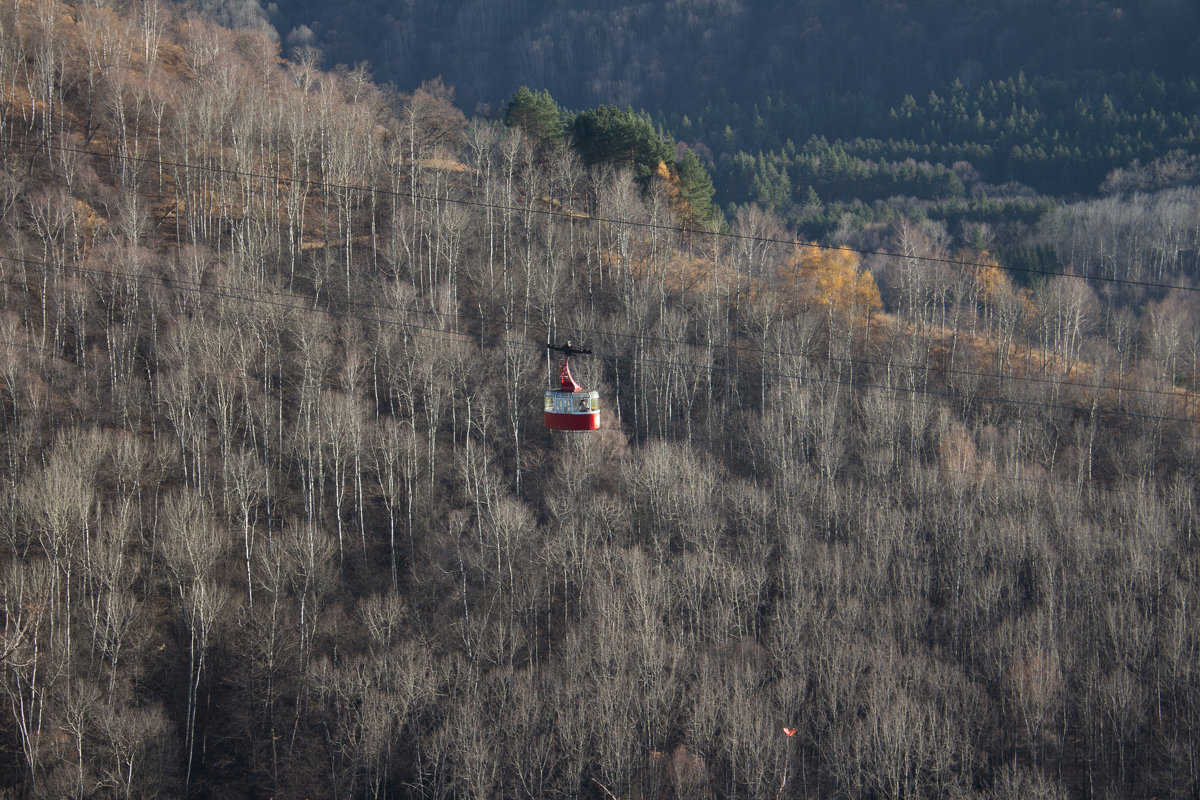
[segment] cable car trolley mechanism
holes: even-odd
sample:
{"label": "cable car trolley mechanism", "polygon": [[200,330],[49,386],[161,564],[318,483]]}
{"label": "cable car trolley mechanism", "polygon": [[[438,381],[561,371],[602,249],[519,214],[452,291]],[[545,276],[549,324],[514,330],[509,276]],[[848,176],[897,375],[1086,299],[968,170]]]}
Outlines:
{"label": "cable car trolley mechanism", "polygon": [[591,354],[592,350],[573,347],[570,341],[564,345],[547,345],[547,349],[562,353],[559,368],[560,388],[546,390],[544,401],[544,423],[546,428],[553,430],[583,431],[599,429],[599,396],[597,391],[588,391],[575,381],[569,370],[569,356],[579,354]]}

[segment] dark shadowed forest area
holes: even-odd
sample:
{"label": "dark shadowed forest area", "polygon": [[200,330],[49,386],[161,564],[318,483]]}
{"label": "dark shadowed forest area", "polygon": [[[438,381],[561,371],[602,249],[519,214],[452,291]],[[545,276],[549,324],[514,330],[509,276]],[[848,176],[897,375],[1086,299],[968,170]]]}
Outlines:
{"label": "dark shadowed forest area", "polygon": [[[1110,172],[1136,164],[1168,182],[1179,180],[1181,163],[1194,179],[1200,154],[1200,6],[1184,0],[1049,0],[920,0],[805,0],[796,3],[771,0],[605,0],[584,4],[528,0],[444,0],[434,3],[326,0],[203,0],[202,6],[222,19],[277,32],[287,54],[308,46],[320,49],[328,64],[367,65],[379,82],[409,87],[437,78],[454,87],[460,107],[487,117],[500,113],[516,86],[546,92],[574,112],[606,104],[642,110],[699,158],[717,180],[717,204],[729,211],[754,202],[813,239],[895,218],[896,199],[903,197],[907,215],[920,213],[955,228],[966,222],[1000,227],[1044,219],[1058,198],[1092,198],[1132,186],[1105,181]],[[1017,246],[1013,238],[1001,231],[994,246]]]}
{"label": "dark shadowed forest area", "polygon": [[[774,209],[753,202],[717,213],[698,163],[616,108],[581,116],[576,131],[640,132],[634,154],[463,111],[440,80],[401,93],[375,85],[364,68],[324,70],[311,49],[285,54],[269,32],[225,29],[163,0],[124,3],[0,2],[0,743],[0,797],[7,798],[843,798],[1194,798],[1200,795],[1200,431],[1196,381],[1200,366],[1200,198],[1188,152],[1110,169],[1104,192],[999,223],[941,218],[906,203],[816,243],[798,235]],[[542,394],[558,376],[545,344],[570,340],[594,350],[571,369],[603,402],[601,431],[565,434],[542,427]]]}
{"label": "dark shadowed forest area", "polygon": [[860,114],[876,104],[896,105],[906,93],[921,98],[958,80],[969,87],[1024,74],[1064,79],[1146,71],[1169,81],[1193,78],[1200,55],[1200,11],[1185,0],[1144,0],[1125,4],[1103,0],[805,0],[796,3],[782,0],[599,0],[585,4],[537,0],[443,0],[425,3],[378,0],[275,0],[203,0],[202,7],[231,24],[274,28],[286,47],[316,45],[334,64],[367,61],[383,80],[405,85],[439,77],[456,87],[466,108],[501,103],[519,84],[547,90],[570,108],[584,108],[604,103],[690,114],[721,95],[734,102],[762,104],[766,97],[805,106],[831,120],[830,98],[843,99],[842,113]]}

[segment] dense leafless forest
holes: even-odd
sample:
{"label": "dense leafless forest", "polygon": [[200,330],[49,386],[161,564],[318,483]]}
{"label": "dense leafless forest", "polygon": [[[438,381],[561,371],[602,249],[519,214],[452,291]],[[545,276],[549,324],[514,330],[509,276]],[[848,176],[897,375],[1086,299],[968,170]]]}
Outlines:
{"label": "dense leafless forest", "polygon": [[[1200,795],[1200,544],[1197,540],[1197,268],[1200,204],[1187,186],[1070,206],[1029,240],[1061,255],[1060,274],[1016,273],[919,216],[862,232],[839,248],[795,242],[776,219],[751,207],[710,231],[676,225],[686,212],[667,178],[638,184],[621,164],[582,166],[572,151],[461,113],[440,83],[392,97],[359,70],[323,71],[312,58],[284,61],[269,36],[222,30],[157,0],[125,5],[9,0],[0,4],[0,436],[0,797],[673,798],[1194,798]],[[606,403],[601,432],[552,435],[541,427],[541,393],[555,376],[544,343],[570,339],[596,350],[573,369]]]}

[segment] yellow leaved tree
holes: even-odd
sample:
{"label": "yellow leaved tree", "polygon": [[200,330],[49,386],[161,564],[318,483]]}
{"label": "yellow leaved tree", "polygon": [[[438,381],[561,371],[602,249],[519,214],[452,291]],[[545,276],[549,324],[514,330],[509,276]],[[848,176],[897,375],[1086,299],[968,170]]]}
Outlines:
{"label": "yellow leaved tree", "polygon": [[846,248],[821,246],[814,243],[797,243],[779,267],[780,289],[799,306],[818,306],[850,319],[861,318],[882,307],[879,289],[871,273],[862,268],[859,254]]}
{"label": "yellow leaved tree", "polygon": [[993,256],[985,251],[974,258],[976,265],[975,277],[976,289],[983,314],[983,327],[990,332],[994,340],[998,364],[1002,367],[1008,362],[1017,332],[1033,318],[1037,311],[1030,289],[1014,286],[1007,273]]}
{"label": "yellow leaved tree", "polygon": [[992,254],[985,250],[977,254],[969,257],[964,257],[964,262],[971,263],[975,269],[974,278],[979,299],[985,306],[993,305],[1005,296],[1020,292],[1012,284],[1008,274]]}
{"label": "yellow leaved tree", "polygon": [[1014,307],[1013,313],[1023,317],[1030,316],[1036,311],[1031,292],[1027,289],[1014,286],[1008,274],[994,257],[987,250],[972,258],[975,269],[976,292],[984,311],[985,324],[993,321],[999,307],[1009,305]]}

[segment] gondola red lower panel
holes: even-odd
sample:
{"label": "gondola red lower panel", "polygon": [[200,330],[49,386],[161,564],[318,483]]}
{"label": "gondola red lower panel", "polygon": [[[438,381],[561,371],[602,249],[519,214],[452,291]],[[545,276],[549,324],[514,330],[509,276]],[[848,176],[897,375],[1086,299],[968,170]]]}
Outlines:
{"label": "gondola red lower panel", "polygon": [[562,413],[544,412],[544,424],[548,429],[557,430],[576,431],[597,430],[599,426],[599,412],[575,413]]}

